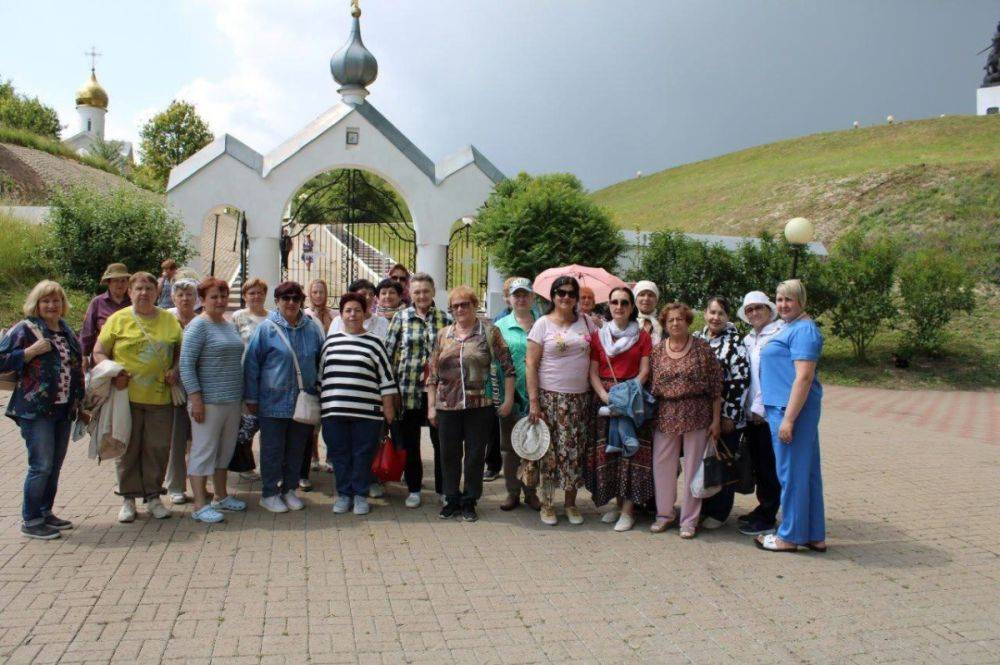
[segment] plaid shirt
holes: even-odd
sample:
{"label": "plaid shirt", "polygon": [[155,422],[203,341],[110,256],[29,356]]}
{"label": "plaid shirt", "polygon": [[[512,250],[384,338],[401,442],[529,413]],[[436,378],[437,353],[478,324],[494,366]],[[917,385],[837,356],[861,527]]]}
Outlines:
{"label": "plaid shirt", "polygon": [[425,368],[429,361],[431,352],[435,345],[438,332],[445,326],[451,323],[451,316],[432,305],[425,318],[417,314],[415,307],[411,306],[397,313],[391,321],[386,337],[385,346],[396,376],[405,409],[420,409],[425,388]]}

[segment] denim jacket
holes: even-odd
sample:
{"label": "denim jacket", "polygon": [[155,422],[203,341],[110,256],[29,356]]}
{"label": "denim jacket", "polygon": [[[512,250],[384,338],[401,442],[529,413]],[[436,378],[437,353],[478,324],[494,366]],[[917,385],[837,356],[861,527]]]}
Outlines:
{"label": "denim jacket", "polygon": [[644,390],[635,378],[615,384],[609,391],[609,410],[611,414],[606,452],[611,453],[620,452],[625,457],[630,457],[638,451],[639,444],[636,432],[655,412],[655,398]]}
{"label": "denim jacket", "polygon": [[[16,421],[21,418],[31,419],[52,417],[55,407],[55,401],[62,361],[59,353],[55,348],[25,363],[24,350],[38,340],[36,336],[23,322],[14,326],[0,342],[0,372],[14,371],[18,373],[17,385],[8,402],[6,415]],[[71,414],[75,412],[83,398],[84,388],[81,348],[78,339],[66,322],[60,319],[60,326],[68,341],[71,361],[71,380],[68,406]],[[49,340],[52,335],[43,321],[35,316],[28,319],[41,329],[44,337]]]}
{"label": "denim jacket", "polygon": [[275,326],[279,326],[295,350],[302,374],[303,386],[308,393],[318,395],[318,368],[323,335],[319,328],[311,318],[302,314],[296,324],[292,325],[277,311],[272,311],[264,322],[259,325],[249,339],[244,360],[244,399],[249,404],[258,404],[258,416],[272,418],[289,418],[293,417],[298,391],[298,385],[294,366],[288,348],[278,334]]}

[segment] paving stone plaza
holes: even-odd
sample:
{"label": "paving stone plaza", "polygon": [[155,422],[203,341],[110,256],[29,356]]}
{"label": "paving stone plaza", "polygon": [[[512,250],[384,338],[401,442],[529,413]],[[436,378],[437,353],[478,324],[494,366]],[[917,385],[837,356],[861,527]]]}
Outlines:
{"label": "paving stone plaza", "polygon": [[11,420],[0,422],[0,663],[543,663],[554,662],[983,663],[1000,661],[1000,523],[994,490],[1000,483],[997,459],[1000,398],[996,393],[934,393],[827,387],[821,430],[830,549],[825,555],[760,553],[735,527],[735,517],[751,507],[750,498],[741,496],[727,526],[683,542],[675,531],[650,535],[646,518],[631,532],[619,534],[599,522],[593,505],[584,498],[585,525],[546,527],[527,509],[501,513],[502,481],[488,483],[478,523],[441,522],[429,493],[418,511],[402,507],[405,488],[394,485],[367,517],[331,514],[330,478],[322,472],[303,512],[275,515],[258,508],[259,484],[233,485],[251,509],[210,527],[195,522],[178,506],[172,519],[118,524],[113,467],[86,459],[85,442],[73,444],[63,471],[56,512],[77,526],[52,543],[24,539],[18,531],[25,448]]}

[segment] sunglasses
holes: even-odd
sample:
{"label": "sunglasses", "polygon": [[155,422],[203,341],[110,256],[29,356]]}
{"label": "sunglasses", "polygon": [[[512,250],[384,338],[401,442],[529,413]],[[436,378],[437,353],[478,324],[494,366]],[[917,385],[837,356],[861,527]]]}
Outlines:
{"label": "sunglasses", "polygon": [[608,302],[612,306],[618,306],[622,307],[627,306],[631,306],[631,302],[625,298],[621,300],[612,300]]}
{"label": "sunglasses", "polygon": [[567,290],[559,289],[554,292],[557,297],[570,298],[574,298],[574,299],[578,297],[578,292],[573,290]]}
{"label": "sunglasses", "polygon": [[304,298],[300,296],[296,295],[289,294],[285,294],[277,298],[281,301],[286,302],[300,302],[304,300]]}
{"label": "sunglasses", "polygon": [[453,310],[464,309],[472,307],[472,303],[468,301],[461,301],[463,302],[458,302],[450,304],[450,309]]}

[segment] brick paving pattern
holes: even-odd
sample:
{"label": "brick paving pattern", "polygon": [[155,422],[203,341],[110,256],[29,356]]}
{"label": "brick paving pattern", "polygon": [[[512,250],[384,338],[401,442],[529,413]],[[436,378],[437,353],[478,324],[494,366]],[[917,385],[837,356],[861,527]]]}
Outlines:
{"label": "brick paving pattern", "polygon": [[598,521],[593,506],[584,498],[586,525],[544,527],[532,511],[500,512],[502,481],[488,483],[479,523],[441,522],[430,493],[419,511],[402,508],[403,488],[395,485],[366,518],[330,513],[329,475],[317,473],[318,491],[304,495],[308,508],[303,512],[274,516],[256,506],[258,485],[240,482],[236,495],[251,501],[250,510],[211,528],[188,519],[189,505],[164,522],[141,515],[133,525],[117,524],[113,468],[86,460],[84,441],[73,445],[65,466],[56,512],[77,526],[54,542],[27,541],[18,534],[20,494],[25,459],[22,442],[10,420],[0,422],[0,662],[17,663],[525,663],[572,662],[1000,663],[1000,556],[998,393],[897,392],[829,387],[821,426],[830,550],[827,554],[761,554],[735,528],[735,517],[753,505],[740,495],[727,527],[683,542],[675,531],[652,535],[644,518],[631,533],[617,534]]}

